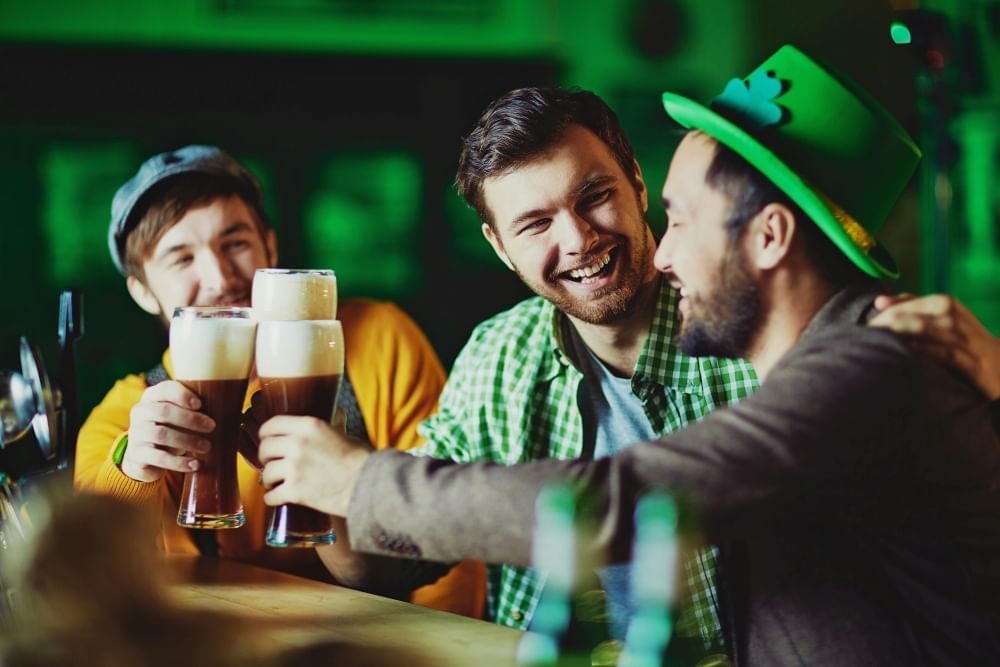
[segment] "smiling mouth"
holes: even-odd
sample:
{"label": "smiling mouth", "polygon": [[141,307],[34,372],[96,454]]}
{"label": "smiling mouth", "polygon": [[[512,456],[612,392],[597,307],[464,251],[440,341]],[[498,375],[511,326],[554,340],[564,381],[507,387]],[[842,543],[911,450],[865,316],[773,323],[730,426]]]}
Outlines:
{"label": "smiling mouth", "polygon": [[598,257],[590,264],[567,271],[558,274],[560,278],[583,284],[591,283],[596,281],[610,273],[613,267],[617,249],[615,248]]}

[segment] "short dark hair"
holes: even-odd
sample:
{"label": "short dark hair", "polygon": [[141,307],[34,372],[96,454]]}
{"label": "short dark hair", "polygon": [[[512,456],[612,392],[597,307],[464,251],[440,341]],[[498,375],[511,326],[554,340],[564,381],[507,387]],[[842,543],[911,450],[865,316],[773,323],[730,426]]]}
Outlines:
{"label": "short dark hair", "polygon": [[634,152],[614,112],[595,94],[585,90],[535,87],[512,90],[491,103],[483,113],[475,127],[464,139],[455,181],[458,192],[486,223],[493,227],[494,222],[485,204],[482,184],[487,178],[499,175],[533,159],[552,147],[572,125],[579,125],[592,132],[606,144],[633,185],[638,187],[634,166],[635,162]]}
{"label": "short dark hair", "polygon": [[877,282],[854,264],[798,205],[763,174],[738,154],[720,142],[713,140],[716,147],[714,156],[708,168],[705,178],[707,184],[727,197],[732,204],[730,215],[726,222],[729,239],[733,242],[740,238],[748,222],[768,204],[777,203],[786,206],[800,223],[795,229],[801,230],[806,250],[814,265],[826,281],[836,287]]}
{"label": "short dark hair", "polygon": [[186,172],[166,179],[149,190],[136,207],[139,221],[126,238],[123,259],[123,266],[126,276],[133,276],[145,284],[145,275],[143,265],[164,233],[192,209],[217,199],[235,195],[241,198],[253,215],[255,226],[262,239],[266,238],[268,227],[266,214],[260,207],[256,198],[247,198],[246,187],[230,176],[200,172]]}

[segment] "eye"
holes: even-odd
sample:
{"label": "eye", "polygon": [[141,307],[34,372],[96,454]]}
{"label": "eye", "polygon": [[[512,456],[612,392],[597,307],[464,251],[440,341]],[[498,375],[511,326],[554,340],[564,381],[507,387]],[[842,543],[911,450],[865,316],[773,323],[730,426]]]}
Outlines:
{"label": "eye", "polygon": [[242,239],[235,239],[227,241],[223,245],[223,249],[227,251],[241,250],[249,246],[249,241]]}
{"label": "eye", "polygon": [[170,264],[171,267],[182,268],[189,265],[193,262],[193,255],[186,255],[178,255]]}
{"label": "eye", "polygon": [[539,233],[545,229],[551,222],[551,218],[541,218],[525,225],[518,230],[518,234],[529,233]]}
{"label": "eye", "polygon": [[609,199],[613,193],[613,188],[609,188],[585,196],[582,203],[586,206],[591,207],[597,206],[603,203]]}

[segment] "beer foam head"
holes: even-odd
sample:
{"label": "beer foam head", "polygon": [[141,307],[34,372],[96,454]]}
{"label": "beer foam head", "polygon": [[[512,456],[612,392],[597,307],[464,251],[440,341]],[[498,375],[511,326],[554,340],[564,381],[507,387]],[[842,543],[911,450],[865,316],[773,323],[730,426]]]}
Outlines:
{"label": "beer foam head", "polygon": [[255,272],[252,287],[252,304],[255,318],[259,321],[270,320],[316,320],[336,318],[337,302],[336,278],[332,270],[320,270],[261,269]]}
{"label": "beer foam head", "polygon": [[260,377],[277,378],[306,377],[344,374],[344,344],[341,322],[334,320],[297,320],[293,321],[262,321],[258,323],[256,350],[257,373]]}
{"label": "beer foam head", "polygon": [[191,314],[175,314],[170,327],[170,349],[174,377],[179,380],[223,380],[248,378],[253,363],[256,322],[250,318],[249,309],[224,309],[232,311],[243,311],[243,317],[202,317]]}

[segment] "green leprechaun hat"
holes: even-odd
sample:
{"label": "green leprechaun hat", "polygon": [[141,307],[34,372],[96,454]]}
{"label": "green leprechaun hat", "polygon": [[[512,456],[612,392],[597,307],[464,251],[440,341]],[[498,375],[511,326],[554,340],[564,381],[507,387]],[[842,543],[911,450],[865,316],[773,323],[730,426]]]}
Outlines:
{"label": "green leprechaun hat", "polygon": [[895,262],[875,238],[916,167],[921,154],[911,137],[878,102],[851,80],[817,63],[794,46],[784,45],[745,79],[732,79],[709,108],[674,93],[664,92],[662,101],[668,114],[682,126],[702,131],[742,156],[793,200],[856,265],[873,277],[899,277]]}

